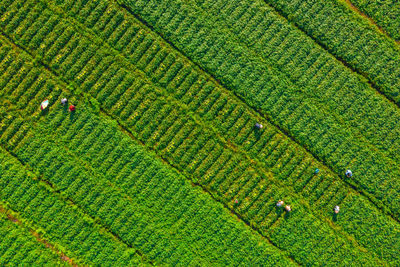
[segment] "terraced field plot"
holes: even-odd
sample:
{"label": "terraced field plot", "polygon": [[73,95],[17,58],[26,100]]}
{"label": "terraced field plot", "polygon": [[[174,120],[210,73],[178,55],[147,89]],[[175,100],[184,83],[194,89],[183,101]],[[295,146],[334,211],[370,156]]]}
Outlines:
{"label": "terraced field plot", "polygon": [[[400,236],[400,145],[400,45],[368,17],[348,2],[326,1],[164,0],[160,1],[106,0],[2,0],[0,7],[0,231],[5,232],[1,241],[0,262],[6,264],[43,264],[129,266],[135,265],[266,266],[315,265],[365,266],[400,265]],[[290,212],[276,205],[280,199],[292,208]],[[50,105],[42,111],[40,106],[45,99]],[[353,170],[351,178],[344,175],[347,169]],[[61,104],[61,98],[68,98],[68,104]],[[333,210],[335,206],[341,207],[337,215]],[[69,105],[75,105],[75,111],[69,111]]]}

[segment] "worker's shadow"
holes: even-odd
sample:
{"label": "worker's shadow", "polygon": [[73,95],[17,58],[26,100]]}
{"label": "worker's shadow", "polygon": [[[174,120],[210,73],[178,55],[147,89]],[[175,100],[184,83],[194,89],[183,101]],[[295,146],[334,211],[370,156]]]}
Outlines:
{"label": "worker's shadow", "polygon": [[338,218],[338,214],[334,212],[333,213],[332,219],[335,223],[336,222]]}
{"label": "worker's shadow", "polygon": [[264,129],[257,129],[257,127],[253,127],[253,132],[256,138],[260,138],[261,134],[262,136],[263,130]]}
{"label": "worker's shadow", "polygon": [[75,111],[70,111],[69,114],[70,120],[73,121],[74,121],[76,116]]}
{"label": "worker's shadow", "polygon": [[64,105],[63,108],[63,112],[65,113],[69,113],[69,116],[70,120],[74,120],[76,116],[75,113],[75,111],[70,111],[68,105]]}
{"label": "worker's shadow", "polygon": [[257,140],[260,139],[260,138],[262,134],[262,129],[261,131],[255,127],[254,126],[253,131],[254,135]]}
{"label": "worker's shadow", "polygon": [[42,110],[40,114],[40,116],[45,116],[49,113],[49,109],[47,108],[43,110]]}
{"label": "worker's shadow", "polygon": [[279,216],[284,212],[283,209],[283,207],[279,207],[275,205],[275,213]]}
{"label": "worker's shadow", "polygon": [[285,215],[283,216],[286,221],[290,216],[291,212],[286,212],[283,207],[279,207],[275,206],[275,212],[277,216],[278,217],[282,216],[283,213]]}
{"label": "worker's shadow", "polygon": [[285,220],[289,219],[291,215],[291,212],[285,212],[284,217]]}
{"label": "worker's shadow", "polygon": [[290,217],[291,212],[286,212],[283,207],[279,207],[275,205],[275,212],[277,216],[278,217],[279,217],[283,214],[285,215],[283,216],[285,220],[289,219]]}

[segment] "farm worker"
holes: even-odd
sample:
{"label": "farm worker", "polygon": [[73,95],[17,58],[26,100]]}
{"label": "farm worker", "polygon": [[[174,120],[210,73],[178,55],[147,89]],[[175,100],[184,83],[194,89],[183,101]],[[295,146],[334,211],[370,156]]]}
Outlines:
{"label": "farm worker", "polygon": [[340,210],[339,206],[335,206],[334,211],[337,215],[338,214]]}
{"label": "farm worker", "polygon": [[238,199],[235,199],[234,203],[237,204],[238,204]]}
{"label": "farm worker", "polygon": [[41,110],[43,110],[47,108],[49,101],[48,100],[44,100],[41,104],[40,108],[41,106]]}
{"label": "farm worker", "polygon": [[287,212],[291,212],[291,208],[288,204],[287,206],[286,204],[285,209]]}
{"label": "farm worker", "polygon": [[262,129],[263,127],[263,125],[259,123],[256,123],[255,126],[257,129]]}
{"label": "farm worker", "polygon": [[75,106],[74,105],[70,105],[69,108],[69,112],[71,112],[75,111]]}
{"label": "farm worker", "polygon": [[66,99],[68,98],[62,98],[61,100],[61,104],[64,105],[66,104],[68,100]]}
{"label": "farm worker", "polygon": [[282,207],[284,204],[285,203],[281,200],[279,200],[276,205],[278,206],[276,207]]}
{"label": "farm worker", "polygon": [[351,176],[352,178],[352,174],[351,170],[347,170],[345,174],[346,176],[350,178]]}
{"label": "farm worker", "polygon": [[318,174],[320,170],[317,168],[316,167],[314,174]]}

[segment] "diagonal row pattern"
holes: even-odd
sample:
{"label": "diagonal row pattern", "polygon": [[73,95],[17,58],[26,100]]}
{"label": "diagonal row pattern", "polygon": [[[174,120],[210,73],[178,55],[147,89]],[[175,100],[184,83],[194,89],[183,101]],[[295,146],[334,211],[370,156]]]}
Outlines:
{"label": "diagonal row pattern", "polygon": [[[7,127],[0,139],[2,144],[11,151],[25,164],[30,166],[37,172],[63,196],[71,200],[97,222],[101,224],[119,239],[129,246],[138,247],[145,257],[160,263],[181,264],[199,263],[204,264],[217,263],[228,265],[238,262],[245,264],[252,262],[286,265],[292,263],[274,247],[226,213],[223,208],[206,195],[196,190],[179,175],[165,167],[112,127],[82,107],[82,111],[70,116],[64,109],[56,107],[44,117],[39,116],[37,122],[23,121],[18,126],[12,122]],[[12,142],[19,133],[21,128],[28,129],[23,139],[16,144]],[[115,164],[121,164],[124,173],[108,173]],[[85,161],[79,157],[84,151],[91,151],[93,159]],[[101,155],[90,145],[102,145]],[[9,113],[17,120],[21,119],[17,113],[24,110]],[[46,82],[52,84],[52,79],[45,70]],[[5,195],[5,199],[18,199],[18,195],[14,196]],[[50,134],[49,129],[58,129],[57,134]],[[226,240],[229,244],[229,248],[219,240]],[[203,239],[198,239],[197,233],[203,233]],[[60,210],[56,208],[55,213],[62,215]]]}
{"label": "diagonal row pattern", "polygon": [[[134,249],[129,248],[124,244],[115,240],[111,235],[102,230],[94,223],[93,219],[79,211],[77,207],[68,203],[57,194],[50,188],[40,182],[26,170],[23,165],[4,150],[0,148],[0,172],[1,176],[0,183],[0,200],[5,203],[22,217],[25,223],[29,222],[35,229],[40,229],[44,233],[44,237],[61,248],[70,251],[67,255],[76,257],[81,260],[79,263],[86,264],[113,264],[117,263],[125,265],[137,264],[141,261],[140,257],[136,254]],[[7,260],[4,254],[1,259]],[[2,241],[2,248],[6,245]]]}
{"label": "diagonal row pattern", "polygon": [[[87,84],[87,89],[93,90],[94,89],[89,89],[94,87],[95,90],[91,92],[97,95],[99,95],[96,90],[103,90],[101,89],[106,87],[96,88],[96,86],[97,82],[91,82],[94,80],[90,79],[88,80],[92,83],[91,84]],[[141,118],[137,118],[138,114],[133,117],[128,115],[128,118],[132,118],[131,124],[132,122],[133,124],[131,125],[135,125],[136,122],[141,120],[139,119]],[[108,68],[112,70],[112,73],[121,73],[118,71],[116,71],[115,66],[109,66]],[[147,108],[146,105],[142,106],[142,110],[146,110],[150,110],[151,106],[150,107],[148,102],[147,104]],[[79,48],[79,45],[73,45],[75,44],[68,45],[67,43],[66,47],[75,47]],[[108,67],[104,66],[104,68],[99,65],[99,67],[102,71],[100,72],[104,72],[104,69]],[[245,186],[243,191],[245,195],[248,194],[246,187]],[[95,77],[100,77],[101,75],[99,70],[99,73],[94,76]],[[139,114],[144,114],[143,111],[140,111],[136,113]],[[250,191],[251,189],[253,185],[251,185],[251,184],[248,186]],[[184,135],[188,135],[191,133],[187,132],[187,133],[183,132]],[[149,114],[150,119],[152,116],[152,114]],[[181,137],[181,139],[177,139],[178,143],[182,138]],[[71,51],[69,52],[72,54],[75,52]],[[176,129],[179,130],[179,126],[177,126]],[[64,65],[60,64],[59,66],[61,67]],[[139,95],[145,95],[143,91],[143,93]],[[174,146],[170,149],[174,150]],[[212,159],[210,159],[210,162],[213,162]],[[143,125],[148,125],[145,123],[143,123]],[[68,59],[68,56],[64,57]],[[78,137],[76,140],[80,140]],[[60,62],[59,60],[57,63]],[[132,107],[135,108],[135,106]],[[187,130],[190,131],[190,129]]]}
{"label": "diagonal row pattern", "polygon": [[[361,137],[357,138],[336,122],[336,118],[316,106],[301,94],[297,95],[295,89],[289,86],[290,82],[278,72],[274,72],[269,68],[251,57],[252,53],[239,45],[231,43],[225,35],[218,34],[214,28],[207,28],[201,17],[192,15],[186,7],[177,3],[167,3],[142,2],[129,3],[129,8],[135,13],[140,14],[141,18],[148,18],[155,30],[167,36],[194,61],[203,66],[237,94],[244,98],[247,104],[260,109],[268,115],[274,123],[279,125],[289,134],[335,171],[341,173],[350,166],[357,171],[353,177],[359,190],[372,194],[376,201],[382,200],[389,206],[393,213],[397,214],[398,183],[396,178],[397,174],[394,162],[372,147]],[[161,19],[166,14],[165,9],[175,10],[175,17],[168,21]],[[177,25],[173,24],[176,20],[181,21],[181,25],[190,25],[192,31],[176,29]],[[211,44],[207,46],[208,51],[201,51],[198,44],[207,40]],[[215,62],[217,59],[233,63],[225,64]],[[207,31],[207,38],[201,35],[202,31]],[[193,31],[196,27],[203,30]],[[212,53],[219,55],[214,57]]]}

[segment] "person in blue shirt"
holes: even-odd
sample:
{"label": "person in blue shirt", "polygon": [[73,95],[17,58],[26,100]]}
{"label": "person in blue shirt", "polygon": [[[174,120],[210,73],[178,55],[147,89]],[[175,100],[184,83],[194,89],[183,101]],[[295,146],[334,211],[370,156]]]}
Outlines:
{"label": "person in blue shirt", "polygon": [[263,125],[259,123],[256,123],[255,126],[257,129],[262,129],[263,127]]}

